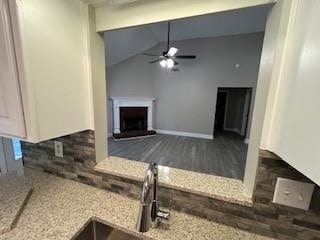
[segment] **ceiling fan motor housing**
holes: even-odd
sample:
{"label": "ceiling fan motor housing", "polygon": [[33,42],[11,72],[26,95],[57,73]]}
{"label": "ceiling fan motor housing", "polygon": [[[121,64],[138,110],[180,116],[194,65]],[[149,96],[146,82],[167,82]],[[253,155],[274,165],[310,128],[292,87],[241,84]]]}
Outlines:
{"label": "ceiling fan motor housing", "polygon": [[168,58],[168,57],[167,53],[169,52],[165,51],[161,54],[165,57]]}

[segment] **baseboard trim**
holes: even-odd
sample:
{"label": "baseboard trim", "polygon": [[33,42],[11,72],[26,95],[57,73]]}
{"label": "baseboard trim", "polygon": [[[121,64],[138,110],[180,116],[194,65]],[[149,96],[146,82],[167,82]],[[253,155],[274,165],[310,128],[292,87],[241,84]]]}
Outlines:
{"label": "baseboard trim", "polygon": [[186,132],[174,131],[166,130],[162,130],[156,129],[155,131],[158,133],[172,135],[183,136],[199,138],[208,139],[213,139],[213,135],[202,134]]}
{"label": "baseboard trim", "polygon": [[113,141],[116,141],[114,142],[119,141],[131,140],[143,138],[147,138],[156,136],[156,134],[152,135],[138,136],[134,137],[122,138],[119,139],[113,138]]}

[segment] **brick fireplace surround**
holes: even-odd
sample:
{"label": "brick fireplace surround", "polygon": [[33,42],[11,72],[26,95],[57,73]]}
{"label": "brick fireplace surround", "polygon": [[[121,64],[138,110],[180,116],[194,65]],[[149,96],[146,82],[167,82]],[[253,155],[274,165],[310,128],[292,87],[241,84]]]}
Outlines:
{"label": "brick fireplace surround", "polygon": [[[160,187],[159,192],[159,196],[164,203],[169,202],[168,196],[172,197],[173,208],[177,210],[195,215],[245,230],[267,236],[287,240],[291,239],[316,240],[320,240],[320,187],[316,187],[311,203],[310,209],[306,211],[279,205],[272,203],[273,194],[277,177],[282,177],[301,181],[312,182],[278,157],[269,152],[261,151],[260,156],[252,207],[247,207],[218,200],[187,192],[172,189],[165,187]],[[36,144],[22,143],[23,160],[26,167],[35,169],[104,189],[136,199],[140,196],[142,182],[130,180],[125,178],[103,173],[96,172],[93,168],[95,164],[94,131],[85,131]],[[64,158],[58,158],[54,156],[54,140],[62,141],[64,145]]]}

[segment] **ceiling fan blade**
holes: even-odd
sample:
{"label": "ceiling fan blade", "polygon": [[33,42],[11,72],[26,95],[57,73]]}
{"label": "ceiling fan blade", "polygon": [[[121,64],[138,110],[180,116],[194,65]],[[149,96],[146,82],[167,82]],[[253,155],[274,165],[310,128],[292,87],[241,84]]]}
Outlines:
{"label": "ceiling fan blade", "polygon": [[178,51],[178,49],[174,47],[170,47],[169,52],[168,50],[167,56],[171,57],[175,56],[175,55]]}
{"label": "ceiling fan blade", "polygon": [[179,56],[175,56],[175,58],[180,59],[194,59],[197,57],[194,55],[177,55]]}
{"label": "ceiling fan blade", "polygon": [[151,64],[161,61],[163,59],[159,59],[149,62]]}
{"label": "ceiling fan blade", "polygon": [[153,56],[158,57],[162,55],[157,54],[143,53],[142,53],[142,55],[149,56]]}

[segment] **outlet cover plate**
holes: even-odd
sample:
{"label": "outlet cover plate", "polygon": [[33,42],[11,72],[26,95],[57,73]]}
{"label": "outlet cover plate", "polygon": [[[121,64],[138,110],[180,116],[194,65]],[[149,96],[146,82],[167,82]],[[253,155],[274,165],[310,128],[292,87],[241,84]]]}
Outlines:
{"label": "outlet cover plate", "polygon": [[60,157],[63,158],[63,143],[59,141],[54,141],[54,145],[55,155],[56,157]]}
{"label": "outlet cover plate", "polygon": [[308,210],[311,200],[315,185],[311,183],[307,183],[278,177],[277,180],[276,186],[273,199],[273,203],[275,203],[292,207]]}

